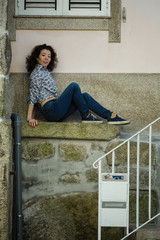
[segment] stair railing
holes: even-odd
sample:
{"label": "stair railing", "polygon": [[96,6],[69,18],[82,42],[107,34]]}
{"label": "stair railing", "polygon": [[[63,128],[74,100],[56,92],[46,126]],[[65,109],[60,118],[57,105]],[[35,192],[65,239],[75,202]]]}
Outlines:
{"label": "stair railing", "polygon": [[[126,228],[126,235],[123,239],[130,235],[138,229],[140,228],[139,217],[139,191],[140,181],[139,183],[140,168],[139,164],[140,160],[140,134],[146,130],[149,129],[149,172],[148,193],[148,220],[146,223],[152,220],[151,213],[151,174],[152,154],[152,126],[157,122],[160,120],[160,117],[159,117],[148,125],[126,140],[99,158],[93,163],[93,167],[98,169],[98,185],[99,189],[98,194],[99,201],[98,202],[98,240],[101,240],[101,219],[100,221],[101,208],[102,202],[100,202],[101,196],[101,192],[100,192],[102,181],[101,183],[102,177],[102,163],[101,165],[102,160],[110,154],[112,154],[112,175],[115,174],[115,154],[116,150],[123,146],[123,145],[127,143],[127,169],[128,189],[127,210],[128,212]],[[136,229],[129,233],[129,205],[130,179],[130,141],[134,139],[137,138],[137,170],[136,191]],[[160,213],[159,214],[153,217],[153,219],[157,217]]]}
{"label": "stair railing", "polygon": [[138,227],[131,232],[126,235],[126,236],[121,239],[122,240],[126,239],[127,238],[132,235],[132,234],[136,232],[140,229],[145,226],[153,220],[160,216],[160,213],[157,214],[153,217],[147,221],[143,224]]}

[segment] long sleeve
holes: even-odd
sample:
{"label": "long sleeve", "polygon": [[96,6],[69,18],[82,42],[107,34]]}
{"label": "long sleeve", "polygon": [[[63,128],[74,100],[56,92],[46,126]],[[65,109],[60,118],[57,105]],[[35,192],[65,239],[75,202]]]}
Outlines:
{"label": "long sleeve", "polygon": [[56,84],[51,74],[48,70],[48,69],[43,66],[38,64],[31,74],[29,79],[30,81],[29,91],[28,102],[29,105],[33,105],[37,103],[37,102],[40,103],[47,99],[58,95],[57,94],[58,88],[57,90]]}
{"label": "long sleeve", "polygon": [[38,79],[34,79],[30,81],[29,93],[28,100],[28,105],[34,105],[38,102],[39,94],[39,85],[38,83],[40,82],[40,78],[38,81]]}

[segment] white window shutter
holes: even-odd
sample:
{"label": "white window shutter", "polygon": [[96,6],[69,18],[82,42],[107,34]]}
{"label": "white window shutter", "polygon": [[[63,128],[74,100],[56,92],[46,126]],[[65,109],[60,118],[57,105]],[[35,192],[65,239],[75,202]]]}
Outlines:
{"label": "white window shutter", "polygon": [[80,16],[110,16],[110,0],[63,0],[63,15]]}
{"label": "white window shutter", "polygon": [[71,16],[110,16],[110,0],[16,0],[16,15],[52,15],[50,16],[55,15],[64,16],[62,15]]}
{"label": "white window shutter", "polygon": [[16,15],[60,15],[59,8],[59,6],[58,6],[61,0],[17,0],[17,4],[19,1],[19,7],[17,7]]}

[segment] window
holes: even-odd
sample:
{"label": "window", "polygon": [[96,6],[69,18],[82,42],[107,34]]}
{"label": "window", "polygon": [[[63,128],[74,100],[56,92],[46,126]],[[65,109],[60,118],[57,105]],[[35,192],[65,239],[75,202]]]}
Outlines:
{"label": "window", "polygon": [[16,15],[41,15],[46,16],[44,15],[53,16],[110,16],[110,0],[80,0],[82,1],[76,0],[16,0]]}

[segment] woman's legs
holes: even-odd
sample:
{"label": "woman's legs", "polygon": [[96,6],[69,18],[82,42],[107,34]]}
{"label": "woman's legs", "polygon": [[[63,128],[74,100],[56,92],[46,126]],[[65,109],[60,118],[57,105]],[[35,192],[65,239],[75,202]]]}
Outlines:
{"label": "woman's legs", "polygon": [[50,101],[46,103],[43,107],[43,113],[45,118],[49,121],[60,121],[71,114],[78,109],[80,113],[82,118],[84,118],[89,114],[89,110],[87,104],[84,99],[83,94],[82,96],[81,90],[78,84],[73,82],[68,86],[56,101]]}
{"label": "woman's legs", "polygon": [[83,93],[83,96],[87,104],[88,108],[99,116],[105,119],[109,119],[111,117],[112,113],[111,111],[105,108],[100,104],[92,97],[87,93]]}
{"label": "woman's legs", "polygon": [[51,101],[45,104],[43,108],[43,113],[45,117],[48,121],[60,121],[67,117],[77,110],[78,109],[81,115],[82,119],[84,119],[88,116],[89,112],[89,109],[101,117],[106,119],[110,118],[112,113],[101,105],[87,93],[82,94],[80,88],[78,84],[73,82],[68,86],[56,101]]}
{"label": "woman's legs", "polygon": [[[82,94],[85,101],[87,105],[89,110],[93,111],[95,113],[99,116],[105,119],[108,119],[112,116],[110,115],[117,116],[114,114],[109,110],[105,108],[100,104],[92,97],[88,93],[84,93]],[[77,110],[76,106],[72,103],[69,110],[65,116],[64,116],[65,118],[69,116]]]}

